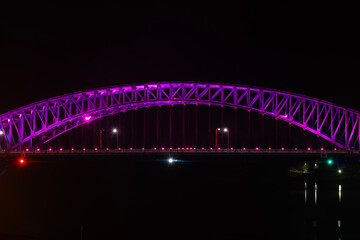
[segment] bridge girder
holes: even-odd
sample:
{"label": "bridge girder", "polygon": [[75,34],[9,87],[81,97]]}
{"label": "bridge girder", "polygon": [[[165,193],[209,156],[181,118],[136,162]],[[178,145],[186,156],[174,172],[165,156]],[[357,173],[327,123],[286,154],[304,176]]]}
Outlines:
{"label": "bridge girder", "polygon": [[7,150],[18,149],[25,145],[30,148],[35,145],[43,144],[60,135],[72,129],[90,121],[113,114],[139,108],[167,105],[186,104],[192,104],[213,105],[245,109],[274,117],[298,126],[323,138],[344,149],[360,149],[360,115],[357,111],[325,101],[297,94],[271,89],[250,86],[218,83],[182,82],[162,82],[131,85],[122,85],[83,91],[59,96],[34,103],[0,115],[0,129],[3,133]]}

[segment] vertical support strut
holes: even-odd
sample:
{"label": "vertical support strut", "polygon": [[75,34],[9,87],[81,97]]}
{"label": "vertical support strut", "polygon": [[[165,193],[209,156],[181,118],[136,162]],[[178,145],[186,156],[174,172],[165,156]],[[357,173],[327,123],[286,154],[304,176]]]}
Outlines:
{"label": "vertical support strut", "polygon": [[157,107],[156,110],[156,146],[158,149],[159,145],[159,107]]}
{"label": "vertical support strut", "polygon": [[143,114],[143,148],[146,148],[146,109],[145,107]]}
{"label": "vertical support strut", "polygon": [[252,146],[252,142],[251,129],[251,112],[249,109],[248,114],[248,134],[249,148],[253,147]]}
{"label": "vertical support strut", "polygon": [[349,149],[348,136],[348,117],[349,117],[346,110],[344,110],[344,122],[345,120],[344,124],[345,122],[344,131],[344,136],[345,142],[344,140],[345,146],[346,147],[344,148]]}
{"label": "vertical support strut", "polygon": [[264,130],[265,132],[264,127],[264,114],[261,114],[261,129],[262,143],[262,148],[266,147],[265,146],[265,137]]}
{"label": "vertical support strut", "polygon": [[210,105],[209,103],[208,110],[208,147],[210,148],[212,146],[211,141],[211,110]]}
{"label": "vertical support strut", "polygon": [[235,138],[232,139],[235,139],[234,148],[238,148],[239,146],[239,141],[240,143],[239,136],[240,136],[238,124],[238,112],[236,107],[235,111],[235,115],[234,117],[235,127],[234,131],[235,135],[234,134]]}
{"label": "vertical support strut", "polygon": [[216,127],[215,134],[215,149],[219,148],[217,147],[218,137],[217,138],[218,133],[218,129]]}
{"label": "vertical support strut", "polygon": [[134,137],[135,139],[134,132],[134,125],[135,127],[134,120],[134,110],[132,110],[131,113],[131,146],[129,147],[133,148],[135,147],[134,144]]}
{"label": "vertical support strut", "polygon": [[8,120],[11,120],[7,123],[9,124],[8,127],[9,125],[8,137],[7,150],[10,150],[12,146],[12,115],[10,115],[10,119]]}
{"label": "vertical support strut", "polygon": [[172,148],[172,114],[173,108],[171,104],[169,111],[169,148]]}
{"label": "vertical support strut", "polygon": [[182,108],[182,147],[185,147],[185,105],[183,105]]}
{"label": "vertical support strut", "polygon": [[360,114],[357,114],[358,122],[358,136],[357,134],[358,147],[360,150]]}
{"label": "vertical support strut", "polygon": [[198,105],[196,105],[195,114],[195,146],[197,149],[198,145]]}

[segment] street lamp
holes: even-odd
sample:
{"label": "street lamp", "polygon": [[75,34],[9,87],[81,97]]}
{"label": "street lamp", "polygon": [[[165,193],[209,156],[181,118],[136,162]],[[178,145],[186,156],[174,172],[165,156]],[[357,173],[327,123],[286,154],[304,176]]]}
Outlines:
{"label": "street lamp", "polygon": [[215,149],[217,149],[217,144],[218,146],[217,141],[218,130],[219,131],[223,130],[226,134],[227,133],[228,136],[227,141],[227,148],[229,151],[229,132],[228,128],[222,128],[224,129],[218,128],[216,129],[215,138]]}
{"label": "street lamp", "polygon": [[116,145],[118,150],[119,146],[119,140],[118,142],[119,138],[118,137],[119,133],[118,129],[114,128],[113,131],[114,134],[116,134],[117,141]]}
{"label": "street lamp", "polygon": [[228,133],[226,134],[228,135],[227,138],[227,148],[229,152],[229,130],[226,128],[224,128],[223,131]]}
{"label": "street lamp", "polygon": [[218,131],[221,131],[221,128],[217,128],[215,134],[215,150],[217,150],[217,137]]}

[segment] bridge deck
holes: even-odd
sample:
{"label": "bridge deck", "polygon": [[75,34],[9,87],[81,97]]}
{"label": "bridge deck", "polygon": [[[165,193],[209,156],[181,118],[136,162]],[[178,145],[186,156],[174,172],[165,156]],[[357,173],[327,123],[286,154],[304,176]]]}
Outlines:
{"label": "bridge deck", "polygon": [[197,155],[216,154],[221,155],[225,154],[236,155],[244,155],[248,154],[255,155],[318,155],[325,156],[329,154],[332,155],[360,155],[360,151],[332,150],[289,150],[274,149],[270,150],[260,149],[233,149],[229,150],[225,149],[218,150],[202,149],[191,149],[185,150],[172,149],[174,150],[166,149],[162,150],[146,149],[123,149],[119,150],[115,149],[102,150],[84,149],[75,149],[73,150],[42,150],[38,151],[34,150],[22,151],[4,151],[0,152],[0,156],[23,155],[90,155],[137,155],[152,154],[156,155],[171,154],[182,154]]}

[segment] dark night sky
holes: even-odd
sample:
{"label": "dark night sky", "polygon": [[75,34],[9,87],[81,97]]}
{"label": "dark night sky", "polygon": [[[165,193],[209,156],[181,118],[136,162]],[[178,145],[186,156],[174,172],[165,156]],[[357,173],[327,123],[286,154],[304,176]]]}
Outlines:
{"label": "dark night sky", "polygon": [[46,9],[9,7],[2,9],[0,27],[1,31],[0,54],[1,103],[0,112],[4,112],[42,99],[79,90],[123,83],[175,80],[192,81],[212,81],[245,84],[267,87],[290,91],[328,100],[360,110],[360,104],[358,100],[359,82],[359,20],[358,7],[350,5],[334,5],[293,2],[280,4],[268,3],[264,5],[244,4],[225,8],[167,9],[156,6],[140,9],[122,9],[116,6],[109,6],[102,8],[60,8],[50,7]]}

